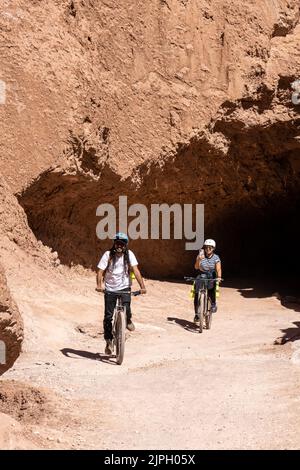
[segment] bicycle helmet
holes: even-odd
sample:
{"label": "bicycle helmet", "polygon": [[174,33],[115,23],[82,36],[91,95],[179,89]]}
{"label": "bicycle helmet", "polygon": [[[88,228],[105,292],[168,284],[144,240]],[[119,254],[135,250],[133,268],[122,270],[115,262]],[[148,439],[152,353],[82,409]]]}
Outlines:
{"label": "bicycle helmet", "polygon": [[216,248],[216,242],[212,239],[206,239],[204,243],[204,246],[213,246],[211,247]]}
{"label": "bicycle helmet", "polygon": [[114,237],[114,241],[119,240],[125,243],[126,244],[128,244],[129,240],[127,235],[125,233],[119,232],[117,233],[116,233]]}

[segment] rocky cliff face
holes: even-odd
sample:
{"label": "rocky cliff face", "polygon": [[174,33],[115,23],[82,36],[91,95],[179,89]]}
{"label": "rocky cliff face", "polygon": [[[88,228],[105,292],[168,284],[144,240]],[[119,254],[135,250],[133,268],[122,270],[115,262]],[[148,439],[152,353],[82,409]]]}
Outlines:
{"label": "rocky cliff face", "polygon": [[0,375],[2,375],[5,371],[11,367],[19,355],[21,350],[21,346],[23,338],[23,327],[19,312],[17,307],[10,295],[10,293],[7,287],[5,275],[1,266],[0,271]]}
{"label": "rocky cliff face", "polygon": [[88,142],[90,164],[102,165],[106,163],[122,177],[128,177],[136,166],[147,160],[160,161],[167,152],[176,150],[178,143],[190,138],[191,132],[205,127],[224,103],[255,94],[260,84],[266,80],[274,87],[279,74],[297,76],[299,0],[266,0],[243,2],[239,0],[154,0],[150,2],[123,0],[117,4],[113,1],[98,2],[91,0],[60,0],[28,2],[17,0],[2,0],[0,23],[2,49],[1,56],[1,79],[6,85],[6,100],[0,107],[2,126],[0,171],[16,193],[21,191],[58,159],[64,159],[71,148],[85,138]]}
{"label": "rocky cliff face", "polygon": [[[230,0],[174,0],[132,1],[58,0],[45,1],[2,0],[0,15],[0,106],[1,122],[0,145],[0,171],[4,179],[2,193],[6,199],[6,208],[2,215],[2,237],[43,258],[51,255],[36,241],[36,237],[56,251],[63,263],[94,267],[100,251],[109,246],[96,238],[96,207],[103,202],[117,203],[119,194],[128,195],[128,203],[201,203],[205,204],[205,233],[217,239],[228,272],[238,271],[241,265],[257,269],[256,258],[268,247],[271,267],[282,240],[293,244],[299,239],[295,227],[299,195],[300,106],[291,101],[293,82],[300,77],[299,42],[299,0]],[[131,244],[142,262],[144,273],[156,277],[179,277],[190,269],[194,253],[185,251],[182,240],[136,241]]]}
{"label": "rocky cliff face", "polygon": [[[33,262],[37,262],[46,267],[55,266],[57,263],[57,257],[49,248],[45,247],[42,243],[37,241],[34,235],[28,225],[26,216],[23,209],[19,204],[6,182],[0,178],[0,375],[13,365],[20,353],[23,336],[23,322],[18,308],[11,295],[5,274],[6,260],[11,257],[15,252],[17,247],[31,255]],[[22,262],[16,267],[16,275],[22,277]]]}
{"label": "rocky cliff face", "polygon": [[[0,170],[26,210],[30,224],[38,238],[58,251],[63,262],[94,266],[97,250],[105,247],[96,240],[96,206],[102,202],[116,202],[119,194],[127,195],[129,200],[149,204],[153,202],[205,203],[207,231],[224,240],[231,219],[252,218],[264,219],[271,196],[284,201],[290,191],[297,193],[299,135],[298,122],[299,108],[291,102],[291,84],[299,75],[299,1],[230,2],[225,0],[158,0],[147,4],[139,1],[135,6],[125,0],[116,6],[114,2],[74,1],[30,2],[4,1],[0,18],[3,43],[1,78],[6,91],[0,108],[3,118]],[[144,257],[147,274],[168,275],[178,272],[175,251],[183,246],[175,241],[171,250],[167,242],[145,244],[137,241],[134,248]],[[150,265],[153,249],[165,252],[160,259],[161,267]],[[190,263],[191,253],[185,253],[186,267]]]}
{"label": "rocky cliff face", "polygon": [[[3,19],[8,29],[15,61],[7,64],[7,77],[15,77],[23,91],[7,94],[6,106],[8,133],[14,140],[5,145],[11,165],[3,163],[2,170],[16,192],[36,235],[46,244],[57,250],[63,262],[94,267],[98,253],[109,245],[98,242],[95,234],[97,205],[103,202],[117,203],[119,194],[128,195],[128,203],[205,203],[206,231],[220,240],[221,251],[231,246],[236,248],[229,258],[229,268],[236,269],[245,246],[253,245],[253,239],[265,232],[264,245],[274,238],[272,225],[283,220],[287,228],[281,239],[292,234],[290,222],[296,217],[293,209],[298,191],[299,109],[291,100],[293,81],[299,77],[299,1],[254,1],[248,2],[159,0],[147,5],[141,2],[134,6],[125,1],[117,6],[112,2],[56,2],[17,6],[11,1]],[[132,245],[143,261],[146,274],[160,276],[180,275],[190,266],[193,254],[186,252],[178,257],[184,246],[180,241],[150,242],[137,241]],[[9,113],[18,113],[19,118],[33,124],[27,133],[15,128],[15,117]],[[20,41],[20,34],[12,35],[13,31],[24,32],[26,40]],[[22,72],[16,73],[15,62],[22,65]],[[152,252],[159,254],[154,265]],[[281,241],[276,236],[272,249]],[[50,25],[48,17],[55,19]],[[12,165],[16,170],[12,178]],[[15,165],[21,159],[21,167]]]}

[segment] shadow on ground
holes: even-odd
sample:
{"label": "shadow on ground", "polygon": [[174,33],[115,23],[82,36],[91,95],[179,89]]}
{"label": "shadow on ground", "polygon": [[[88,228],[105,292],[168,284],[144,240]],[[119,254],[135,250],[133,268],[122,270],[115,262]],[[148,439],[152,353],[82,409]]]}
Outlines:
{"label": "shadow on ground", "polygon": [[64,356],[74,359],[85,358],[111,364],[116,364],[114,355],[111,356],[99,353],[94,353],[86,351],[79,350],[68,348],[64,348],[60,350]]}
{"label": "shadow on ground", "polygon": [[194,323],[184,319],[173,317],[167,317],[168,322],[176,323],[178,325],[184,329],[194,333],[198,331],[198,326],[194,324]]}
{"label": "shadow on ground", "polygon": [[282,345],[288,342],[293,342],[300,339],[300,322],[294,322],[292,323],[296,326],[288,328],[280,330],[283,332],[283,335],[277,338],[274,342],[274,344],[278,345]]}
{"label": "shadow on ground", "polygon": [[[300,302],[299,283],[298,279],[291,274],[284,277],[267,277],[269,276],[255,278],[251,280],[247,279],[231,280],[226,283],[226,287],[237,289],[241,296],[247,299],[256,298],[260,299],[273,297],[277,299],[284,308],[292,310],[297,314],[300,312]],[[278,345],[282,345],[288,342],[296,340],[300,338],[300,322],[294,321],[293,323],[296,327],[289,327],[280,330],[284,334],[274,339],[274,344]]]}
{"label": "shadow on ground", "polygon": [[259,277],[252,279],[233,279],[223,283],[222,286],[236,289],[245,299],[256,298],[261,298],[276,297],[280,302],[283,307],[294,310],[296,312],[300,312],[300,303],[299,280],[292,277],[290,281],[288,276],[282,279],[278,277],[271,278],[269,277]]}

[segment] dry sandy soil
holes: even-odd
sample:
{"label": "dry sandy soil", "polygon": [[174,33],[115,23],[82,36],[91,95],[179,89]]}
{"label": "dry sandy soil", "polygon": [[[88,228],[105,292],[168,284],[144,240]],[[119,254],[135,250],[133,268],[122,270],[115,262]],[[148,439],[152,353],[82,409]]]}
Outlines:
{"label": "dry sandy soil", "polygon": [[113,358],[105,356],[102,332],[103,298],[94,291],[94,277],[87,273],[75,273],[63,268],[49,277],[49,272],[31,264],[22,258],[22,281],[15,270],[16,262],[12,259],[7,271],[9,286],[23,316],[25,325],[24,351],[13,367],[1,378],[0,397],[1,424],[0,440],[1,448],[105,449],[295,449],[300,447],[299,389],[300,371],[297,362],[299,342],[296,337],[282,345],[273,345],[277,337],[290,338],[297,329],[294,323],[298,317],[297,308],[284,308],[276,296],[266,297],[251,288],[252,283],[222,288],[218,311],[213,320],[212,329],[198,334],[191,323],[193,316],[188,285],[147,280],[148,295],[132,299],[136,331],[127,335],[125,360],[122,366],[117,366]]}

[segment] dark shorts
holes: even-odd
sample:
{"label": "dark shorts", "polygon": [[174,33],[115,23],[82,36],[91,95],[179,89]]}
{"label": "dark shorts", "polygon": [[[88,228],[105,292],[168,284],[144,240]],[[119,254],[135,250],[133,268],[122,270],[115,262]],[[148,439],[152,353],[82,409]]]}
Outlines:
{"label": "dark shorts", "polygon": [[211,279],[215,279],[216,277],[216,273],[214,272],[209,272],[205,273],[201,272],[196,278],[195,285],[195,292],[199,292],[200,288],[204,287],[206,285],[209,290],[213,289],[215,287],[215,283],[212,281],[208,281]]}

